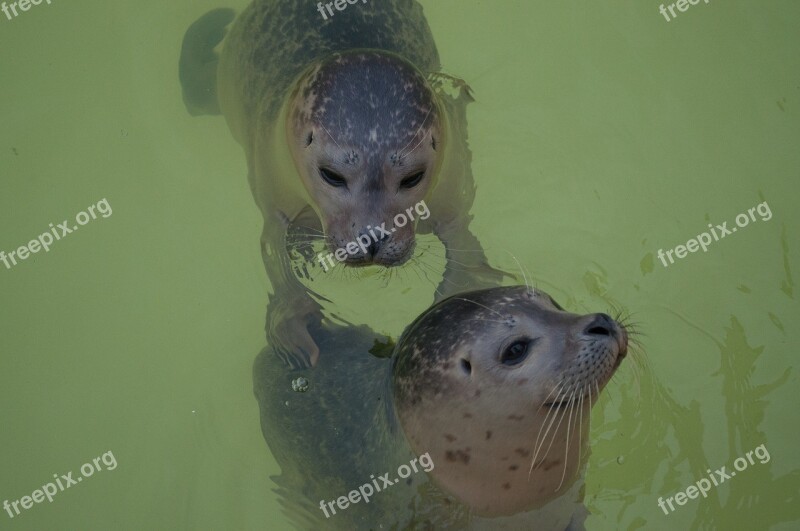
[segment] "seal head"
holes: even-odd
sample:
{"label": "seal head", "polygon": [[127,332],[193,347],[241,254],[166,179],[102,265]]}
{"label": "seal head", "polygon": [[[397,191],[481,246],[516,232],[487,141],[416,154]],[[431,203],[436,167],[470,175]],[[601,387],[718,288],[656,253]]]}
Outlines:
{"label": "seal head", "polygon": [[579,476],[588,432],[589,410],[627,353],[628,336],[625,328],[605,314],[578,315],[564,311],[547,293],[521,286],[483,290],[449,298],[437,304],[410,325],[398,343],[395,353],[392,387],[397,415],[412,448],[418,455],[428,451],[437,467],[430,474],[436,482],[482,516],[508,515],[539,507],[567,490]]}
{"label": "seal head", "polygon": [[389,52],[366,50],[354,50],[334,54],[301,75],[289,103],[286,128],[291,154],[304,186],[322,223],[328,248],[334,252],[365,235],[372,235],[368,249],[348,254],[345,264],[353,266],[375,264],[390,266],[400,265],[410,258],[414,249],[416,224],[412,221],[401,226],[393,224],[395,217],[407,212],[424,199],[435,183],[435,178],[440,167],[444,145],[442,115],[434,93],[423,74],[406,60]]}

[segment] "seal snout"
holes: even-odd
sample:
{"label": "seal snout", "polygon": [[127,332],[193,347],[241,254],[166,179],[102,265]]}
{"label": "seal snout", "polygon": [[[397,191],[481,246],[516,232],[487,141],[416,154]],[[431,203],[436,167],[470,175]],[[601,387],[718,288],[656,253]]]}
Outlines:
{"label": "seal snout", "polygon": [[567,356],[567,367],[563,375],[566,391],[545,405],[559,407],[569,403],[574,399],[569,395],[574,392],[579,396],[598,394],[620,365],[627,352],[628,335],[623,326],[605,313],[597,313],[579,317],[576,326],[574,339],[577,350]]}
{"label": "seal snout", "polygon": [[594,315],[594,319],[584,328],[583,334],[595,340],[602,340],[603,337],[614,338],[618,348],[617,359],[618,363],[626,356],[627,352],[628,335],[625,328],[608,315],[604,313],[599,313]]}

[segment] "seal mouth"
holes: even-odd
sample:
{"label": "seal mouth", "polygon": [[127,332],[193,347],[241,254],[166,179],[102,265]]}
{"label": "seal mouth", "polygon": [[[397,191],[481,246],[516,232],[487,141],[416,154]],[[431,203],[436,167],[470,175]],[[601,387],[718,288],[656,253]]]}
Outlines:
{"label": "seal mouth", "polygon": [[579,403],[582,398],[590,402],[591,398],[590,395],[584,395],[573,398],[557,401],[553,401],[547,402],[542,405],[549,408],[559,410],[565,408],[570,405]]}
{"label": "seal mouth", "polygon": [[551,409],[560,409],[569,405],[571,401],[569,400],[564,400],[566,401],[552,402],[548,402],[543,405]]}

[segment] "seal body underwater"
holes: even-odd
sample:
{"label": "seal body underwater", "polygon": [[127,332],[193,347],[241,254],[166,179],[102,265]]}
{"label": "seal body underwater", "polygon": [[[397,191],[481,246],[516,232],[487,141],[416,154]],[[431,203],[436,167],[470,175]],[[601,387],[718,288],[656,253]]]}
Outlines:
{"label": "seal body underwater", "polygon": [[431,216],[392,228],[358,249],[348,249],[343,266],[401,266],[413,256],[416,234],[434,233],[444,244],[447,262],[437,299],[468,289],[498,285],[504,275],[490,267],[476,237],[469,231],[470,211],[475,192],[467,143],[466,106],[472,100],[467,83],[440,72],[439,56],[421,6],[414,0],[358,3],[324,21],[313,3],[290,0],[255,0],[230,25],[218,62],[214,50],[231,18],[230,10],[215,10],[201,18],[186,34],[181,60],[181,76],[187,108],[194,114],[222,112],[231,132],[246,154],[250,188],[264,218],[261,245],[263,259],[274,293],[269,306],[268,335],[278,354],[292,366],[314,365],[320,352],[307,327],[321,318],[320,306],[294,274],[287,248],[287,230],[294,225],[319,238],[333,252],[369,233],[370,229],[391,221],[424,201]]}
{"label": "seal body underwater", "polygon": [[[325,352],[316,371],[288,371],[267,348],[257,359],[254,368],[254,389],[261,411],[262,432],[283,473],[275,479],[289,517],[309,528],[320,525],[336,529],[419,528],[580,530],[587,512],[582,504],[582,471],[588,455],[589,410],[626,355],[628,338],[625,327],[604,314],[577,315],[563,310],[545,293],[520,286],[481,290],[452,296],[431,307],[406,328],[388,360],[367,355],[379,338],[365,327],[313,327],[312,332]],[[335,515],[322,515],[321,501],[335,500],[386,472],[397,479],[398,467],[424,455],[431,462],[430,468],[394,483],[383,492],[375,493],[369,503],[355,503]],[[291,380],[299,375],[311,382],[305,393],[292,392]]]}

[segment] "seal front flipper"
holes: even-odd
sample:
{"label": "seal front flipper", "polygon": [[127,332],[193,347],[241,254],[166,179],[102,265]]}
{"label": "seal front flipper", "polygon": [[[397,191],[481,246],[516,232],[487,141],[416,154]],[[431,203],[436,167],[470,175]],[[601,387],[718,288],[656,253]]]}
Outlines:
{"label": "seal front flipper", "polygon": [[184,35],[179,63],[179,77],[182,88],[184,104],[191,115],[195,116],[207,114],[215,115],[220,113],[216,92],[218,54],[213,50],[224,38],[227,27],[235,17],[235,13],[232,9],[221,8],[210,11],[201,17],[190,26]]}
{"label": "seal front flipper", "polygon": [[268,342],[286,364],[292,368],[314,367],[320,354],[318,347],[308,331],[308,327],[314,324],[319,325],[323,318],[322,307],[319,301],[331,302],[326,298],[308,290],[300,283],[292,267],[285,234],[292,232],[292,222],[283,213],[279,212],[264,224],[261,241],[262,259],[272,286],[273,293],[269,299],[265,329]]}
{"label": "seal front flipper", "polygon": [[265,328],[267,340],[283,362],[292,369],[310,368],[315,366],[319,358],[320,349],[309,332],[309,326],[320,326],[323,318],[320,305],[304,293],[291,295],[286,292],[279,292],[269,301]]}

